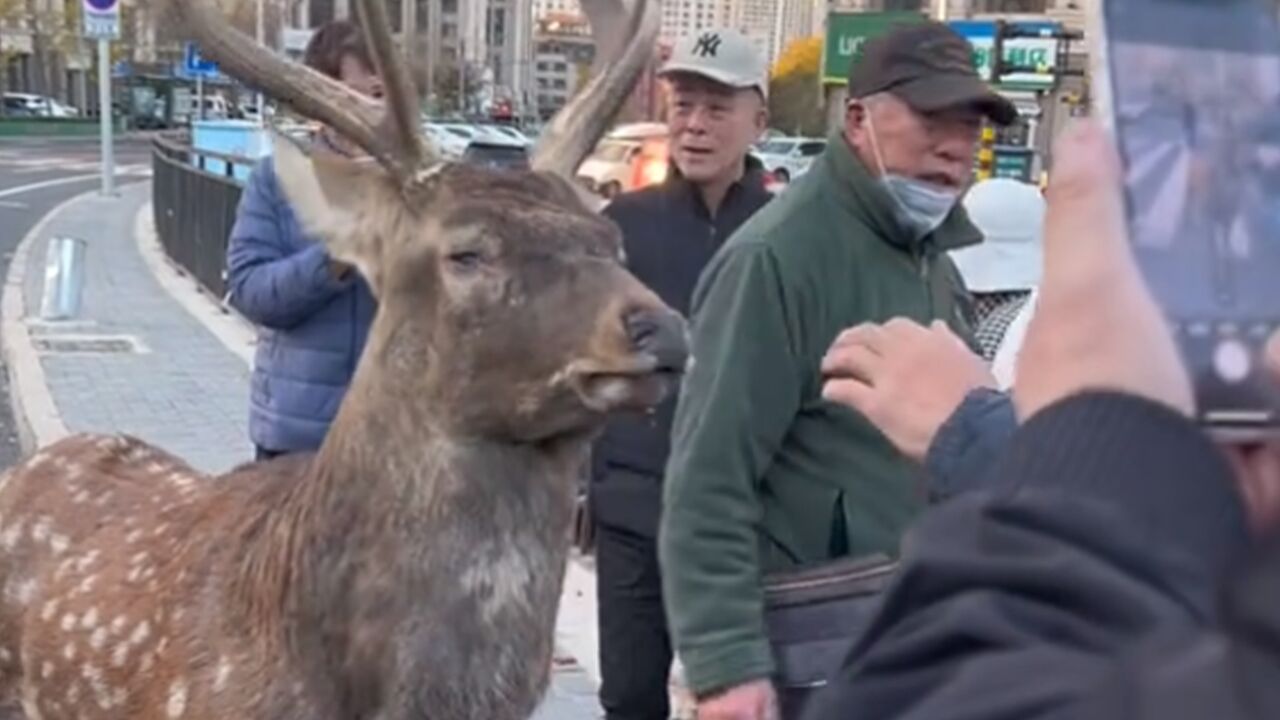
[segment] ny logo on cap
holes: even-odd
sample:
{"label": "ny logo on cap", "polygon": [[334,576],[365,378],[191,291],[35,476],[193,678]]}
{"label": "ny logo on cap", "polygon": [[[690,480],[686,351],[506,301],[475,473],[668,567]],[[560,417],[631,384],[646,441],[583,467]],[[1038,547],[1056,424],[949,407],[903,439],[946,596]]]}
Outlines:
{"label": "ny logo on cap", "polygon": [[715,33],[704,33],[698,39],[692,51],[693,54],[703,57],[715,57],[722,42],[721,37]]}

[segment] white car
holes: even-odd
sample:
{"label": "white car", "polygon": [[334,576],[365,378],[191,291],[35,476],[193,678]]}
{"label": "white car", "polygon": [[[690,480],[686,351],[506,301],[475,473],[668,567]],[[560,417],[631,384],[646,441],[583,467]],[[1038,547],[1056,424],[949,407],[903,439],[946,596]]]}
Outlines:
{"label": "white car", "polygon": [[513,141],[527,147],[534,144],[532,140],[517,128],[512,126],[495,124],[477,126],[483,131],[489,133],[495,137]]}
{"label": "white car", "polygon": [[78,109],[62,103],[55,99],[49,97],[26,93],[6,92],[3,96],[3,100],[5,113],[13,116],[70,118],[79,116]]}
{"label": "white car", "polygon": [[814,159],[826,149],[827,140],[820,138],[782,137],[765,140],[758,144],[754,152],[769,173],[782,182],[789,182],[807,172]]}
{"label": "white car", "polygon": [[440,123],[430,122],[424,124],[424,128],[434,147],[439,148],[445,159],[458,162],[472,141],[482,135],[482,131],[471,125],[460,123]]}

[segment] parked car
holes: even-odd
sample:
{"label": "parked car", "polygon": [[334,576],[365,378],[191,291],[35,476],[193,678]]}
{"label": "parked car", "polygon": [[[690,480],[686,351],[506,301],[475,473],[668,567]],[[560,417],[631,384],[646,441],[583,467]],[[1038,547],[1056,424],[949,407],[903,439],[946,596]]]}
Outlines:
{"label": "parked car", "polygon": [[756,146],[755,153],[769,173],[782,182],[789,182],[805,173],[815,158],[826,149],[827,140],[820,138],[783,137],[764,140]]}
{"label": "parked car", "polygon": [[668,165],[667,128],[661,123],[638,123],[617,128],[598,144],[596,149],[578,169],[578,178],[589,189],[608,199],[620,193],[662,182],[666,176]]}
{"label": "parked car", "polygon": [[464,163],[474,164],[496,169],[530,169],[528,145],[515,140],[482,137],[472,141],[464,151],[461,158]]}
{"label": "parked car", "polygon": [[507,138],[526,146],[533,144],[533,140],[519,129],[511,125],[489,124],[477,126],[483,131],[501,137]]}
{"label": "parked car", "polygon": [[481,132],[473,126],[462,123],[450,123],[428,122],[423,126],[434,147],[438,148],[446,160],[460,160],[467,147]]}
{"label": "parked car", "polygon": [[79,117],[78,109],[64,104],[53,98],[34,94],[13,92],[7,92],[3,94],[4,114],[13,117],[55,117],[60,118]]}

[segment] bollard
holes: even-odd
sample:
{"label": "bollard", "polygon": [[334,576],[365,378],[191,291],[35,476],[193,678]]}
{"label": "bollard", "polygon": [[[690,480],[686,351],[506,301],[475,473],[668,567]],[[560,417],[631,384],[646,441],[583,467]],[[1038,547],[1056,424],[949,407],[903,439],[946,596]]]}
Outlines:
{"label": "bollard", "polygon": [[86,244],[84,240],[67,237],[54,237],[49,242],[46,258],[45,278],[41,308],[41,318],[45,320],[63,320],[75,317],[80,311],[84,280],[84,267]]}

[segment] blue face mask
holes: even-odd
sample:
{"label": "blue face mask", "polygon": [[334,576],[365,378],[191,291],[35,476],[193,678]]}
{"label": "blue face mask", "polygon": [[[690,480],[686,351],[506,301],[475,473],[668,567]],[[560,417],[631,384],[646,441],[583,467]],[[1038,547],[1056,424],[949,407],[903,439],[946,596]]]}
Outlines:
{"label": "blue face mask", "polygon": [[881,183],[896,201],[899,221],[913,232],[917,240],[937,229],[945,220],[958,200],[958,193],[937,188],[930,184],[902,176],[885,174],[881,178]]}
{"label": "blue face mask", "polygon": [[873,150],[881,173],[880,182],[895,202],[896,216],[899,222],[913,233],[913,240],[918,240],[937,229],[945,220],[959,199],[959,192],[939,188],[929,183],[886,172],[873,125],[869,112],[866,116]]}

